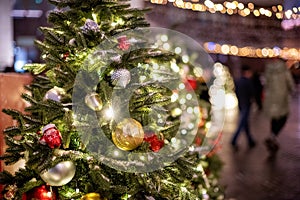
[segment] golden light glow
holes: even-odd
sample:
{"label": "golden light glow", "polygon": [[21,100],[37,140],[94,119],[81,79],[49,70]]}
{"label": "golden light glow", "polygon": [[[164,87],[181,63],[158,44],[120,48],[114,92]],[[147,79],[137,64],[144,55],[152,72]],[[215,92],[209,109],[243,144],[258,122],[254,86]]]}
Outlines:
{"label": "golden light glow", "polygon": [[215,6],[215,10],[218,11],[220,11],[224,9],[223,5],[221,4],[216,4]]}
{"label": "golden light glow", "polygon": [[248,8],[252,10],[254,9],[254,4],[252,3],[248,3]]}
{"label": "golden light glow", "polygon": [[262,50],[260,49],[256,49],[256,56],[260,58],[262,57]]}
{"label": "golden light glow", "polygon": [[230,50],[230,47],[227,45],[222,45],[221,48],[222,53],[224,54],[228,54]]}
{"label": "golden light glow", "polygon": [[234,46],[231,46],[230,49],[230,53],[233,55],[237,55],[239,50],[238,47]]}
{"label": "golden light glow", "polygon": [[267,49],[268,48],[263,48],[262,50],[262,54],[264,57],[268,57],[269,53]]}
{"label": "golden light glow", "polygon": [[249,8],[246,8],[243,10],[246,16],[250,14],[251,12]]}
{"label": "golden light glow", "polygon": [[234,13],[232,9],[227,9],[227,13],[230,15],[232,15]]}
{"label": "golden light glow", "polygon": [[242,3],[238,3],[238,9],[243,10],[244,8],[244,4]]}
{"label": "golden light glow", "polygon": [[253,13],[256,17],[260,15],[260,12],[258,10],[254,10]]}

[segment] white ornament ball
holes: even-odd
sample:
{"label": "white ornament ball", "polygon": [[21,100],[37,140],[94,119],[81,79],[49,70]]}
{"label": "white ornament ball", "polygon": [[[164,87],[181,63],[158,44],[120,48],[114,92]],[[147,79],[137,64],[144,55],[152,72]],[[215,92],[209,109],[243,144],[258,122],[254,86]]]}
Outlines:
{"label": "white ornament ball", "polygon": [[70,39],[68,44],[72,46],[75,46],[76,42],[76,40],[77,39],[73,38],[71,40]]}
{"label": "white ornament ball", "polygon": [[73,178],[75,174],[76,169],[75,164],[71,161],[65,161],[61,162],[56,165],[40,175],[43,180],[48,184],[51,186],[62,186],[70,182]]}
{"label": "white ornament ball", "polygon": [[116,86],[118,86],[124,88],[128,85],[131,80],[131,75],[129,70],[125,69],[119,69],[115,70],[112,74],[111,79],[112,79],[112,83]]}

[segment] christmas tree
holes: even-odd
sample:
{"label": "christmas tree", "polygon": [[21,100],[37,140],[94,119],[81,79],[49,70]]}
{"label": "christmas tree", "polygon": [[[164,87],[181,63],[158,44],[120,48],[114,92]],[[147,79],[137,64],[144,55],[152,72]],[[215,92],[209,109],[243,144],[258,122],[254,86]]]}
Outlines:
{"label": "christmas tree", "polygon": [[2,110],[17,121],[18,126],[8,127],[4,132],[7,146],[6,153],[0,157],[8,166],[24,158],[26,165],[14,174],[4,171],[0,173],[0,184],[6,185],[3,194],[4,199],[108,199],[178,199],[182,200],[201,199],[223,199],[223,194],[217,183],[217,176],[220,169],[220,161],[214,153],[220,130],[214,130],[211,115],[212,106],[209,100],[209,89],[203,77],[202,67],[195,67],[196,60],[204,57],[182,57],[178,48],[174,52],[167,49],[171,49],[166,33],[162,34],[156,29],[144,28],[149,26],[144,17],[145,10],[139,10],[131,8],[128,1],[118,0],[49,0],[57,8],[49,13],[48,20],[52,27],[40,27],[45,37],[43,41],[36,41],[36,45],[42,50],[43,64],[29,64],[24,67],[34,75],[34,81],[26,87],[30,94],[23,94],[22,98],[29,102],[26,113],[10,109]]}

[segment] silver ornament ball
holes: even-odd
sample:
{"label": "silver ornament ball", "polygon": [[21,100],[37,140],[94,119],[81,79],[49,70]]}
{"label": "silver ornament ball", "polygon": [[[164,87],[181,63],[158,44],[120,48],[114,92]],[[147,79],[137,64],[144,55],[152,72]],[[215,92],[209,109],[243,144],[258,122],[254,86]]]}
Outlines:
{"label": "silver ornament ball", "polygon": [[125,69],[119,69],[115,70],[112,74],[111,79],[112,79],[112,83],[116,86],[118,86],[124,88],[128,85],[131,80],[131,74],[129,70]]}
{"label": "silver ornament ball", "polygon": [[51,100],[59,102],[61,101],[61,99],[65,93],[64,89],[60,88],[55,86],[55,87],[46,92],[45,97],[44,95],[44,100],[50,99]]}
{"label": "silver ornament ball", "polygon": [[61,162],[56,165],[40,175],[43,180],[48,184],[51,186],[62,186],[70,182],[73,178],[75,174],[76,169],[75,164],[71,161],[65,161]]}

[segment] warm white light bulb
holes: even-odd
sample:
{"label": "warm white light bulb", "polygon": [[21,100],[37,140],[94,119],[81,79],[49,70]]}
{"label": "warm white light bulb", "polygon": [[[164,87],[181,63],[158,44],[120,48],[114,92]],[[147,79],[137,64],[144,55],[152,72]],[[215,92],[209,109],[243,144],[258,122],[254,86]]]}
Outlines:
{"label": "warm white light bulb", "polygon": [[108,119],[112,119],[114,117],[114,113],[112,108],[110,106],[107,110],[106,108],[105,115],[105,117]]}

